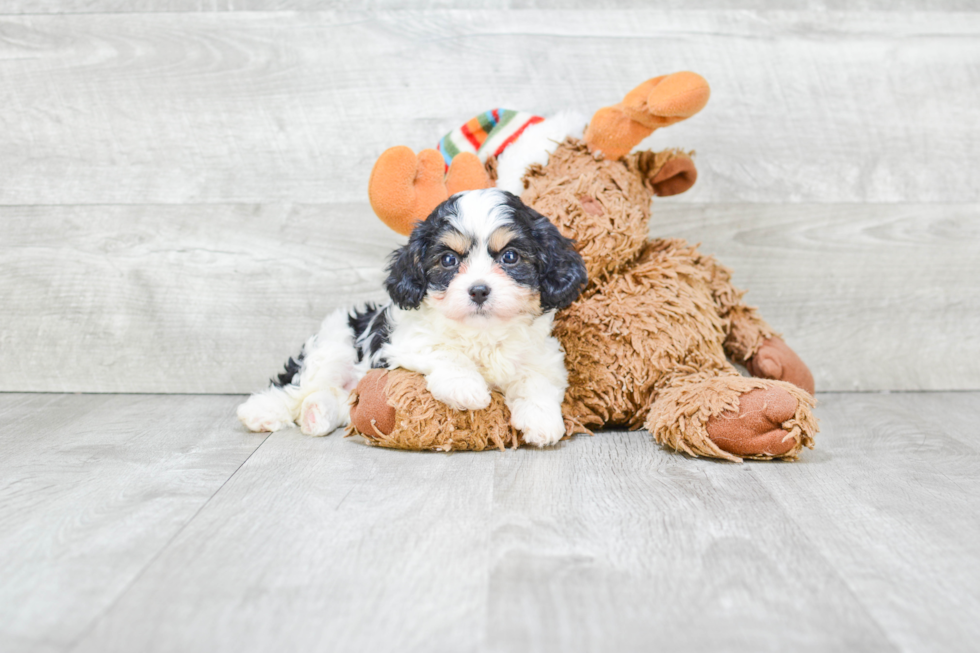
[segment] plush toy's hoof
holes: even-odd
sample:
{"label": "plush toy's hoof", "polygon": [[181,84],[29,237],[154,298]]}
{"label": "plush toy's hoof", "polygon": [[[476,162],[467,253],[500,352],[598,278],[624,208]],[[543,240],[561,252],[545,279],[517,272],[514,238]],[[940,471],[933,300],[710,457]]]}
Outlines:
{"label": "plush toy's hoof", "polygon": [[416,156],[410,148],[403,146],[396,146],[385,151],[376,161],[369,180],[369,200],[374,211],[383,222],[396,232],[406,236],[411,232],[415,223],[424,220],[436,206],[449,197],[445,182],[445,164],[441,154],[433,149],[423,150]]}
{"label": "plush toy's hoof", "polygon": [[805,364],[793,350],[787,346],[781,338],[775,337],[766,340],[746,363],[747,370],[755,377],[786,381],[800,388],[813,395],[815,391],[815,385],[813,375]]}
{"label": "plush toy's hoof", "polygon": [[390,435],[395,425],[395,408],[389,405],[385,387],[388,374],[386,370],[373,369],[359,382],[355,390],[356,399],[350,408],[350,416],[352,425],[360,432],[367,435],[375,435],[379,432],[383,435]]}
{"label": "plush toy's hoof", "polygon": [[789,383],[738,376],[732,368],[730,375],[702,377],[698,374],[677,380],[659,394],[644,423],[658,443],[694,456],[705,456],[738,462],[743,458],[764,459],[780,458],[795,459],[803,447],[813,448],[813,436],[817,431],[817,423],[812,413],[814,397]]}
{"label": "plush toy's hoof", "polygon": [[784,456],[797,446],[797,440],[780,425],[791,419],[796,412],[799,402],[791,394],[779,387],[753,389],[740,396],[738,413],[731,411],[710,418],[706,425],[709,437],[721,449],[736,456],[743,457],[763,456],[768,457]]}

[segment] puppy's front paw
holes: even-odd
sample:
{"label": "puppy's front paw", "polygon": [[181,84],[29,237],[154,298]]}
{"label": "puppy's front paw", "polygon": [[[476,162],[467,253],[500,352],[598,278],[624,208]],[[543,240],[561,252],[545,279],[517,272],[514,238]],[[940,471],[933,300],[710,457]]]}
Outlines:
{"label": "puppy's front paw", "polygon": [[444,373],[436,372],[427,376],[427,387],[434,398],[456,410],[477,410],[485,408],[490,404],[491,396],[486,381],[476,373]]}
{"label": "puppy's front paw", "polygon": [[560,404],[538,403],[526,401],[510,402],[511,418],[511,425],[522,432],[525,443],[540,447],[555,445],[566,434]]}

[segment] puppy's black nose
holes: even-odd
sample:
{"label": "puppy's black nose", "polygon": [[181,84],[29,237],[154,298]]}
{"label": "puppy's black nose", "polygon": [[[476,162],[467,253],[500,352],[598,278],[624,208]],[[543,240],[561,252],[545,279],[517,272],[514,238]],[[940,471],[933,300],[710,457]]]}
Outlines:
{"label": "puppy's black nose", "polygon": [[481,284],[476,284],[478,285],[471,286],[469,290],[469,294],[471,298],[476,304],[481,305],[486,301],[490,293],[490,289],[488,286]]}

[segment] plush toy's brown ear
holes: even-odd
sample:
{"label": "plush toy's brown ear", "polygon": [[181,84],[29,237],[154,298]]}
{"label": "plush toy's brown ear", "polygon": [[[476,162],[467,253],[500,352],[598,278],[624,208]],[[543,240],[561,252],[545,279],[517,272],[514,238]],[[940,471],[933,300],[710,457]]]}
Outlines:
{"label": "plush toy's brown ear", "polygon": [[683,193],[693,186],[697,179],[697,170],[693,161],[689,156],[681,154],[667,161],[648,181],[656,196],[669,196]]}
{"label": "plush toy's brown ear", "polygon": [[694,185],[697,178],[697,170],[692,159],[693,152],[688,153],[680,150],[671,149],[657,152],[649,151],[643,151],[630,154],[623,160],[628,168],[636,173],[647,187],[657,196],[667,196],[674,195],[684,192]]}

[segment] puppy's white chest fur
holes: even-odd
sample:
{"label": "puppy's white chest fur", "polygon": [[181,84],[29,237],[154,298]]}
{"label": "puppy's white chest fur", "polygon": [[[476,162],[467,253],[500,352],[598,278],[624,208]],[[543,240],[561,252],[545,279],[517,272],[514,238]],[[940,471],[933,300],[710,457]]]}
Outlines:
{"label": "puppy's white chest fur", "polygon": [[399,325],[382,351],[391,366],[404,368],[426,375],[428,389],[436,399],[458,410],[475,410],[485,408],[491,402],[490,389],[501,391],[510,410],[512,425],[522,432],[526,442],[540,446],[555,444],[565,433],[561,406],[568,380],[560,344],[550,334],[554,315],[550,312],[537,316],[526,315],[506,320],[455,321],[447,318],[425,303],[416,311],[398,311],[395,316]]}
{"label": "puppy's white chest fur", "polygon": [[[542,375],[565,390],[566,380],[561,349],[556,339],[551,336],[553,312],[537,316],[521,316],[504,322],[489,320],[464,323],[443,317],[439,312],[423,305],[418,311],[398,311],[398,328],[383,353],[391,365],[426,374],[432,373],[435,360],[447,356],[466,369],[464,360],[469,362],[491,388],[505,393],[514,384],[514,380],[531,373]],[[420,351],[429,351],[435,356],[417,356]]]}

